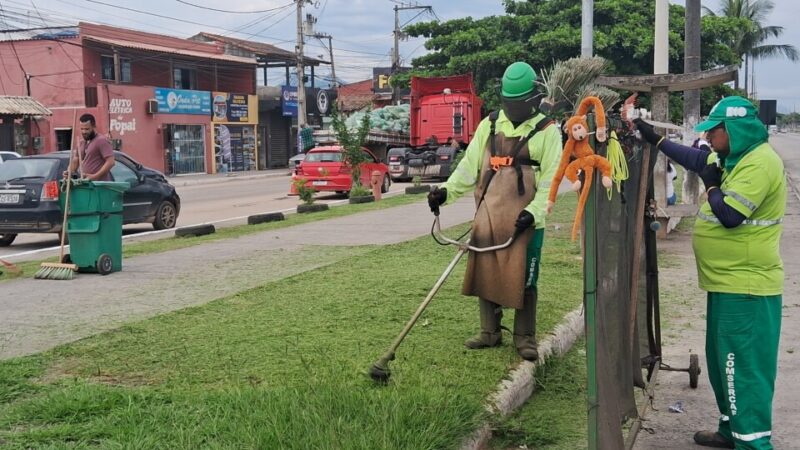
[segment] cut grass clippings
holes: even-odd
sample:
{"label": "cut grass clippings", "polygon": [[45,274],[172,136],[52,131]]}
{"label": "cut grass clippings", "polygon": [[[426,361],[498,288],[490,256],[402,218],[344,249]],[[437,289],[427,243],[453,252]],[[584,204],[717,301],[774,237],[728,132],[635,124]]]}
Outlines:
{"label": "cut grass clippings", "polygon": [[[428,236],[413,241],[380,247],[358,257],[277,281],[198,307],[189,308],[136,323],[40,354],[0,362],[0,445],[4,448],[145,448],[430,449],[457,448],[487,415],[483,403],[509,369],[520,362],[508,334],[501,347],[480,351],[466,351],[462,342],[478,330],[477,301],[459,295],[465,260],[460,263],[398,351],[389,386],[374,385],[365,372],[388,347],[455,254],[457,249],[433,244]],[[538,316],[540,339],[581,302],[581,267],[578,244],[569,240],[569,222],[574,210],[574,195],[565,196],[549,221],[542,260]],[[451,236],[466,230],[466,225],[447,230]],[[511,324],[513,313],[507,313],[505,323]]]}

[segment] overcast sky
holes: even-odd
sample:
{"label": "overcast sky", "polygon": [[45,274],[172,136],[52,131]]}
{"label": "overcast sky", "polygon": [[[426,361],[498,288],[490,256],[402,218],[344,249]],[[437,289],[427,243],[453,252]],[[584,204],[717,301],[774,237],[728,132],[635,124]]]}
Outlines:
{"label": "overcast sky", "polygon": [[[242,0],[238,1],[196,0],[0,0],[4,12],[34,26],[39,26],[43,19],[50,25],[65,25],[82,20],[183,37],[202,31],[267,42],[292,51],[296,34],[296,16],[292,0]],[[356,81],[370,77],[372,67],[390,66],[395,3],[391,0],[316,0],[304,10],[317,17],[315,32],[332,34],[337,76],[347,81]],[[800,107],[800,77],[796,76],[800,65],[781,58],[756,62],[756,92],[760,99],[778,99],[780,112],[789,112]],[[501,0],[431,0],[418,3],[432,6],[435,15],[444,20],[467,16],[480,17],[504,13]],[[800,27],[791,25],[800,15],[800,2],[793,0],[774,0],[776,7],[767,24],[785,27],[784,35],[774,43],[792,44],[800,49]],[[405,63],[425,52],[422,39],[411,39],[400,43],[401,61]],[[415,10],[400,11],[400,24],[433,19],[433,15]],[[328,59],[328,52],[317,40],[309,39],[306,45],[306,55]],[[703,5],[716,10],[720,0],[703,0]],[[0,18],[0,28],[24,25],[18,21],[6,23]],[[247,13],[241,14],[204,9],[191,5]],[[317,75],[327,75],[328,68],[322,68]],[[683,0],[671,0],[672,3],[683,4]]]}

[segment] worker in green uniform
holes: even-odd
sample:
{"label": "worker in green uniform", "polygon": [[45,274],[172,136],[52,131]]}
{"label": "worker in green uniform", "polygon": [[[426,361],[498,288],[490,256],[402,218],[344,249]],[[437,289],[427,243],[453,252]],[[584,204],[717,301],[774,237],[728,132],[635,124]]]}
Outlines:
{"label": "worker in green uniform", "polygon": [[561,155],[561,133],[538,109],[542,95],[536,90],[536,74],[531,66],[523,62],[515,62],[505,70],[501,84],[502,109],[481,121],[460,163],[445,183],[431,192],[427,198],[431,209],[437,211],[440,205],[451,203],[468,191],[474,190],[476,209],[470,244],[481,247],[503,244],[510,236],[517,235],[512,245],[505,249],[486,253],[470,252],[462,290],[463,294],[479,297],[480,333],[464,343],[469,350],[501,346],[501,327],[502,307],[515,308],[513,339],[518,355],[527,360],[538,360],[536,337],[537,282],[544,234],[546,206],[550,185]]}
{"label": "worker in green uniform", "polygon": [[787,191],[783,162],[768,142],[768,130],[758,118],[756,109],[748,99],[733,96],[723,99],[714,106],[707,120],[696,126],[697,131],[706,132],[713,152],[672,143],[655,133],[652,127],[639,119],[635,122],[644,139],[656,146],[672,160],[698,173],[705,185],[708,201],[701,206],[694,226],[693,241],[700,287],[707,292],[706,358],[709,378],[720,414],[717,431],[698,431],[693,438],[697,444],[710,447],[745,449],[771,449],[772,422],[771,417],[780,330],[784,272],[779,250]]}

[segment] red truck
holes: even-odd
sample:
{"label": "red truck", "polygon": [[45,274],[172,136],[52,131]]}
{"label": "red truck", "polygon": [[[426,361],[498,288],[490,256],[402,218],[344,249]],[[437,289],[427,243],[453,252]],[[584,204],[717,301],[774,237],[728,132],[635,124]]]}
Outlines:
{"label": "red truck", "polygon": [[401,146],[389,149],[387,154],[390,174],[393,180],[408,180],[415,176],[425,177],[446,178],[450,175],[452,163],[458,153],[464,150],[471,140],[481,119],[482,109],[482,101],[477,95],[471,74],[442,77],[411,77],[410,132],[407,146]]}
{"label": "red truck", "polygon": [[[396,181],[406,181],[416,176],[438,178],[447,178],[451,172],[451,166],[458,153],[463,151],[470,142],[481,119],[483,102],[476,93],[471,74],[440,77],[412,77],[409,125],[410,133],[389,132],[376,129],[370,131],[364,143],[380,160],[388,162],[390,177]],[[315,140],[321,144],[332,144],[337,141],[331,130],[314,131]]]}

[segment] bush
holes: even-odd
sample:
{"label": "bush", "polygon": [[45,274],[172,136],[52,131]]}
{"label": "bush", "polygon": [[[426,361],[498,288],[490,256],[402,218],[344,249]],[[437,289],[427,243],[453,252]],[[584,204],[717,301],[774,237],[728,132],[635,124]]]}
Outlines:
{"label": "bush", "polygon": [[349,193],[349,198],[371,195],[371,191],[359,183],[355,184],[355,186],[354,184]]}
{"label": "bush", "polygon": [[292,182],[294,186],[298,193],[300,199],[306,204],[311,204],[315,201],[314,197],[316,192],[315,189],[308,184],[308,180],[304,178],[300,178]]}

